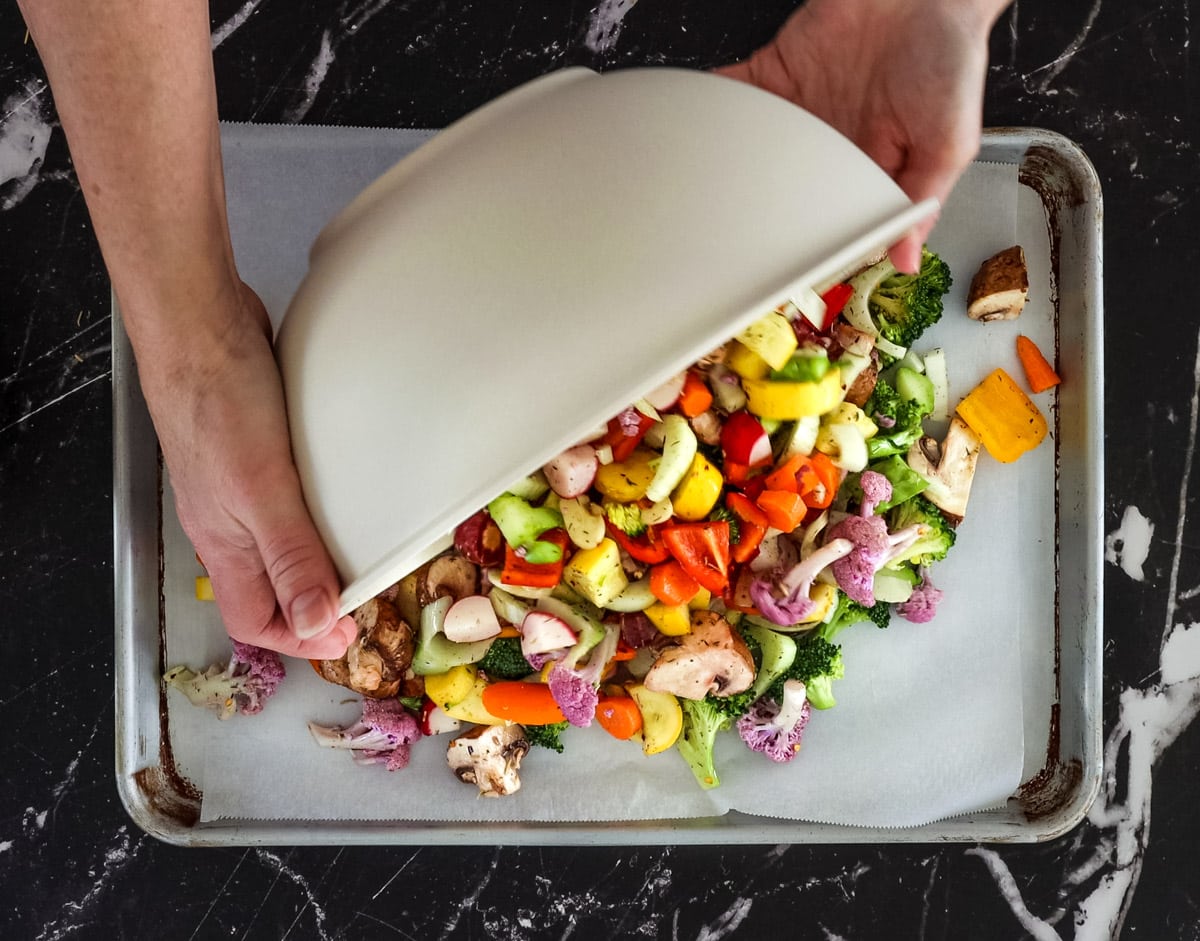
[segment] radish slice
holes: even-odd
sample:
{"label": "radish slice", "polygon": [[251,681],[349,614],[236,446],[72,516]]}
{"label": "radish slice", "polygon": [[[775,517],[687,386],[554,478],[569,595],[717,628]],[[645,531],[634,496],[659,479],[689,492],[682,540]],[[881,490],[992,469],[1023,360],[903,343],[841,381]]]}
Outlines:
{"label": "radish slice", "polygon": [[493,637],[500,633],[501,627],[491,600],[485,595],[470,595],[453,603],[446,613],[442,628],[446,638],[457,643],[472,643]]}
{"label": "radish slice", "polygon": [[645,401],[658,410],[664,410],[670,408],[678,400],[684,384],[686,373],[679,373],[645,396]]}
{"label": "radish slice", "polygon": [[551,489],[561,497],[566,498],[577,497],[587,492],[595,478],[599,465],[595,449],[588,444],[574,446],[564,451],[545,465],[542,470]]}
{"label": "radish slice", "polygon": [[526,615],[521,625],[521,652],[527,657],[536,654],[542,654],[573,646],[578,640],[577,634],[565,621],[547,612],[535,610]]}
{"label": "radish slice", "polygon": [[937,421],[948,419],[949,409],[949,386],[944,351],[939,348],[929,352],[924,358],[925,374],[932,384],[934,392],[934,402],[931,418]]}
{"label": "radish slice", "polygon": [[771,462],[773,456],[770,439],[761,423],[750,413],[742,411],[731,415],[723,427],[721,434],[721,446],[727,460],[752,467]]}
{"label": "radish slice", "polygon": [[427,699],[422,706],[420,726],[423,734],[427,736],[431,736],[457,731],[463,726],[461,721],[449,715],[440,707],[431,701]]}

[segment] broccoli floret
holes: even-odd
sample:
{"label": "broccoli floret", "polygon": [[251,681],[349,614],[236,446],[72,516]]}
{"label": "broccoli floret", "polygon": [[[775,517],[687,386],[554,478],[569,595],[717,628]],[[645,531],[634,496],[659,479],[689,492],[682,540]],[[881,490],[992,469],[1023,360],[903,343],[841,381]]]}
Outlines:
{"label": "broccoli floret", "polygon": [[700,786],[705,789],[717,787],[720,782],[713,760],[713,749],[718,734],[733,724],[734,719],[725,710],[717,697],[709,696],[701,700],[680,700],[683,717],[682,731],[676,743],[676,748],[687,762]]}
{"label": "broccoli floret", "polygon": [[559,753],[563,753],[564,747],[560,736],[570,723],[564,720],[558,723],[539,725],[527,725],[523,726],[526,738],[530,744],[550,749]]}
{"label": "broccoli floret", "polygon": [[347,727],[323,726],[313,722],[308,723],[309,730],[318,744],[325,747],[349,749],[356,763],[364,764],[383,763],[389,771],[399,770],[408,765],[411,744],[421,737],[420,727],[415,717],[396,699],[367,699],[363,701],[361,719]]}
{"label": "broccoli floret", "polygon": [[956,532],[936,506],[924,496],[919,494],[892,508],[888,514],[888,527],[895,533],[914,525],[921,526],[924,530],[907,550],[889,564],[908,563],[916,567],[926,567],[945,558],[949,550],[955,544]]}
{"label": "broccoli floret", "polygon": [[286,672],[279,655],[273,651],[234,640],[232,656],[227,664],[213,664],[199,674],[182,665],[173,667],[163,675],[164,681],[182,692],[195,705],[212,709],[222,721],[231,717],[236,713],[251,715],[261,711],[267,699],[275,693]]}
{"label": "broccoli floret", "polygon": [[843,592],[839,592],[838,603],[833,615],[820,629],[820,637],[831,642],[836,635],[848,627],[861,622],[873,622],[877,628],[885,629],[890,625],[891,609],[889,603],[878,601],[872,606],[865,606],[853,600]]}
{"label": "broccoli floret", "polygon": [[868,460],[874,461],[888,456],[907,452],[912,444],[922,435],[924,412],[918,403],[901,397],[887,380],[880,378],[876,383],[874,390],[863,407],[863,411],[875,422],[879,429],[876,435],[867,440]]}
{"label": "broccoli floret", "polygon": [[790,680],[797,680],[805,684],[808,697],[816,709],[831,708],[835,703],[832,693],[832,680],[841,678],[845,675],[841,647],[817,635],[797,644],[796,654],[791,666],[775,679],[763,697],[781,703],[786,692],[785,685]]}
{"label": "broccoli floret", "polygon": [[607,519],[618,529],[626,535],[635,538],[645,533],[647,526],[642,517],[640,508],[633,504],[609,503],[604,508]]}
{"label": "broccoli floret", "polygon": [[952,284],[949,268],[939,256],[926,248],[922,253],[921,267],[917,274],[905,274],[894,270],[879,281],[868,300],[869,310],[883,337],[900,346],[911,347],[927,329],[941,318],[943,310],[943,298]]}
{"label": "broccoli floret", "polygon": [[498,637],[492,642],[483,658],[478,663],[478,667],[490,678],[504,680],[521,679],[534,672],[532,665],[526,660],[522,652],[520,639],[515,637]]}

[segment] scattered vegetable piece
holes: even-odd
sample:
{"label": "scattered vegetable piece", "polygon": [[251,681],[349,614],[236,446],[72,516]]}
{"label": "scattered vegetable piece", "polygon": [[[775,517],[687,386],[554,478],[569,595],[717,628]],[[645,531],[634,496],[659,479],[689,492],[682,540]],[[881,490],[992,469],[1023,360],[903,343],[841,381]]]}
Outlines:
{"label": "scattered vegetable piece", "polygon": [[1017,385],[1010,375],[1001,368],[996,368],[957,405],[957,413],[979,436],[988,452],[998,461],[1010,463],[1042,442],[1048,431],[1046,420],[1038,408]]}
{"label": "scattered vegetable piece", "polygon": [[422,734],[416,718],[396,699],[379,700],[367,699],[363,701],[361,718],[347,727],[325,726],[309,721],[308,727],[317,744],[326,747],[349,749],[356,763],[364,764],[381,763],[390,771],[400,770],[408,765],[411,744],[419,739]]}
{"label": "scattered vegetable piece", "polygon": [[1061,378],[1033,341],[1024,335],[1018,335],[1016,339],[1016,350],[1030,388],[1036,394],[1047,390],[1061,383]]}
{"label": "scattered vegetable piece", "polygon": [[519,680],[509,680],[489,683],[482,692],[482,702],[489,712],[500,718],[525,725],[544,725],[567,721],[548,686],[542,683]]}
{"label": "scattered vegetable piece", "polygon": [[629,696],[607,696],[601,696],[595,714],[597,722],[604,730],[617,739],[628,740],[641,731],[643,724],[641,712],[635,700]]}
{"label": "scattered vegetable piece", "polygon": [[968,316],[982,323],[998,320],[1014,320],[1022,311],[1028,294],[1029,284],[1025,257],[1021,245],[1016,245],[995,254],[983,262],[973,278],[968,293]]}

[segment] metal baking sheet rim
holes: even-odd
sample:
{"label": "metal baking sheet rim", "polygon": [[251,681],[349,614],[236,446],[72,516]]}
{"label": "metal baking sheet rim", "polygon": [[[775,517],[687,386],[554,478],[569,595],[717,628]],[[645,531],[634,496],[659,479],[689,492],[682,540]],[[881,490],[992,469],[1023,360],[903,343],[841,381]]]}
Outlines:
{"label": "metal baking sheet rim", "polygon": [[[1056,450],[1064,411],[1079,422],[1082,476],[1072,479],[1073,514],[1064,518],[1061,458],[1056,451],[1057,575],[1055,613],[1057,701],[1048,718],[1047,764],[1002,807],[906,829],[855,827],[756,817],[734,812],[718,818],[597,824],[438,824],[416,821],[250,821],[197,825],[201,794],[176,771],[165,726],[165,691],[161,683],[163,614],[161,530],[162,480],[157,443],[136,376],[136,366],[113,299],[115,696],[117,792],[138,827],[168,843],[191,846],[294,844],[529,844],[533,845],[1018,842],[1043,842],[1070,831],[1083,819],[1099,790],[1102,767],[1101,693],[1102,605],[1103,436],[1102,199],[1098,177],[1082,149],[1061,134],[1033,128],[986,129],[979,159],[1020,165],[1020,179],[1041,196],[1050,237],[1058,357],[1071,350],[1081,367],[1063,394],[1077,399],[1077,407],[1054,410]],[[1064,266],[1080,276],[1072,291],[1071,336],[1063,337]],[[1078,617],[1063,618],[1063,598],[1079,605]],[[1064,525],[1070,525],[1072,538],[1064,539]]]}

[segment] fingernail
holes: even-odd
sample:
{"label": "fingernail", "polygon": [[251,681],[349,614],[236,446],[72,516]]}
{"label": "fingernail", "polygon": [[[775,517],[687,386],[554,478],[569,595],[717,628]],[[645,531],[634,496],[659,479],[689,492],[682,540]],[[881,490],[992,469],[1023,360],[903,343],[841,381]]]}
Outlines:
{"label": "fingernail", "polygon": [[292,603],[290,611],[290,620],[294,634],[301,640],[316,637],[327,632],[334,622],[334,611],[325,592],[320,588],[312,588],[299,595]]}

